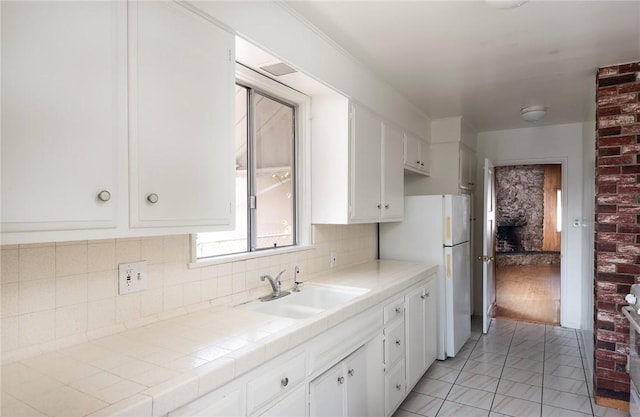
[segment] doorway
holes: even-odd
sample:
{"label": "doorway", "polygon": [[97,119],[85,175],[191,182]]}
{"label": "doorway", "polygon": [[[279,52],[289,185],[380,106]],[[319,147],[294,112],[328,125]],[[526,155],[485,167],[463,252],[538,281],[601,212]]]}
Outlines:
{"label": "doorway", "polygon": [[537,164],[531,165],[495,166],[496,208],[496,267],[495,271],[496,299],[495,316],[560,326],[561,272],[562,190],[562,164]]}

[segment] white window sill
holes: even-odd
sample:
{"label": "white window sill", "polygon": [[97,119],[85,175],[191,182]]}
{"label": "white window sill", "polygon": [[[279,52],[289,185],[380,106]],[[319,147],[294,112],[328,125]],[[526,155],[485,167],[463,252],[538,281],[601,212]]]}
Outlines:
{"label": "white window sill", "polygon": [[238,261],[246,260],[263,257],[274,256],[289,253],[315,250],[315,246],[311,245],[305,245],[303,246],[295,246],[273,249],[264,250],[252,252],[248,252],[207,258],[201,260],[197,260],[188,264],[188,268],[191,269],[203,267]]}

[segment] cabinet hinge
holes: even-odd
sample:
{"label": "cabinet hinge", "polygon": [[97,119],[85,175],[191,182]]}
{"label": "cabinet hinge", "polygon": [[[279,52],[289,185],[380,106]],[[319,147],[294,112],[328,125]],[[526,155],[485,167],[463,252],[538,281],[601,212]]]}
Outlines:
{"label": "cabinet hinge", "polygon": [[232,51],[231,49],[228,49],[228,58],[230,62],[233,62],[233,58]]}
{"label": "cabinet hinge", "polygon": [[252,209],[256,209],[257,207],[256,196],[249,196],[249,208]]}

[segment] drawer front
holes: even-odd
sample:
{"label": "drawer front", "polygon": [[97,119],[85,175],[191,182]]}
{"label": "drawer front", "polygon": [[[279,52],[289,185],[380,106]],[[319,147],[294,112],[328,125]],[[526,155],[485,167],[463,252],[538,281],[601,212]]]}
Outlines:
{"label": "drawer front", "polygon": [[385,414],[388,416],[392,414],[403,400],[406,392],[405,369],[405,365],[404,361],[401,361],[385,377]]}
{"label": "drawer front", "polygon": [[305,358],[305,354],[302,353],[281,365],[270,368],[265,368],[263,375],[249,382],[247,388],[247,410],[249,414],[253,413],[256,409],[264,405],[275,398],[289,392],[304,380],[306,375]]}
{"label": "drawer front", "polygon": [[391,321],[405,317],[404,316],[404,299],[405,298],[401,297],[384,307],[384,324],[390,323]]}
{"label": "drawer front", "polygon": [[394,324],[386,328],[385,329],[385,360],[386,370],[400,359],[404,357],[405,349],[404,321],[399,321]]}

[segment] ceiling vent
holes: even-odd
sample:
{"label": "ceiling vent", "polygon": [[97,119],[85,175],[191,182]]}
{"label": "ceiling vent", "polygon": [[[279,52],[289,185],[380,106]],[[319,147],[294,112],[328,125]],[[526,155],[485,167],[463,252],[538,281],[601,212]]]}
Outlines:
{"label": "ceiling vent", "polygon": [[273,64],[259,67],[263,70],[275,76],[281,76],[297,72],[297,71],[284,63],[280,62],[280,63]]}

